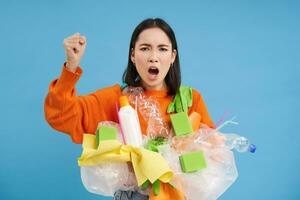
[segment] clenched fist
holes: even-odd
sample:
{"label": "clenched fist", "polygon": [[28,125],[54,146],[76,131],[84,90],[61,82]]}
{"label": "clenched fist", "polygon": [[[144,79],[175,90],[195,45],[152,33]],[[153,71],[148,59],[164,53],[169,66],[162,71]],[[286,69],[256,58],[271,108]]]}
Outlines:
{"label": "clenched fist", "polygon": [[67,62],[66,66],[70,71],[75,72],[77,67],[80,63],[80,61],[84,53],[86,46],[86,38],[85,36],[81,36],[80,33],[75,33],[75,34],[65,39],[64,38],[63,44],[66,52]]}

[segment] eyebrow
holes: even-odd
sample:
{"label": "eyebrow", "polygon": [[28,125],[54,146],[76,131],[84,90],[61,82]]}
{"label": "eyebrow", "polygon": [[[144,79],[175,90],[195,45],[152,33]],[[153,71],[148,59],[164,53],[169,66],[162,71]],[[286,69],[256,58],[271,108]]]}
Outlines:
{"label": "eyebrow", "polygon": [[[149,46],[147,47],[153,46],[147,43],[143,43],[138,46]],[[158,47],[169,47],[169,45],[163,44],[159,44]]]}

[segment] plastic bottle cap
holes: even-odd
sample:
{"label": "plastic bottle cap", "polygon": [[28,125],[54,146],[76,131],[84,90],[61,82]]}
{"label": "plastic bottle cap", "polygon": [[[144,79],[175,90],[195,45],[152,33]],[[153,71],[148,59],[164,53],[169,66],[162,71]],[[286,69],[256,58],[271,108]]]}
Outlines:
{"label": "plastic bottle cap", "polygon": [[120,107],[128,106],[129,105],[129,101],[127,96],[121,96],[119,99]]}
{"label": "plastic bottle cap", "polygon": [[249,147],[249,152],[254,153],[256,150],[256,146],[253,144],[252,143]]}

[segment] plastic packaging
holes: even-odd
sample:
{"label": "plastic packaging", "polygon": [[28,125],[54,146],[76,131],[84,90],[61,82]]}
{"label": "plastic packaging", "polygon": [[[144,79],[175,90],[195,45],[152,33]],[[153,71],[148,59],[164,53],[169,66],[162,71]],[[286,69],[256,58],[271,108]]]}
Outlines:
{"label": "plastic packaging", "polygon": [[123,94],[128,96],[130,104],[134,105],[143,118],[147,123],[147,127],[146,134],[150,139],[154,138],[158,136],[168,138],[172,134],[168,133],[170,128],[164,120],[162,116],[159,108],[158,103],[154,98],[150,96],[148,97],[144,95],[144,91],[142,87],[132,87],[130,86],[125,88],[122,92]]}
{"label": "plastic packaging", "polygon": [[239,152],[249,152],[254,153],[256,150],[256,146],[254,144],[250,144],[249,140],[247,138],[240,136],[236,134],[225,134],[226,139],[225,146],[229,148],[230,149],[234,149]]}
{"label": "plastic packaging", "polygon": [[134,191],[137,184],[136,181],[135,174],[129,170],[127,163],[108,163],[94,166],[81,166],[81,178],[84,186],[89,192],[94,193],[101,195],[108,196],[113,196],[117,190],[130,190]]}
{"label": "plastic packaging", "polygon": [[[193,134],[178,138],[173,138],[170,145],[164,145],[159,147],[159,151],[169,163],[175,175],[171,183],[177,188],[182,190],[188,200],[209,199],[217,199],[234,183],[238,176],[237,168],[236,168],[234,156],[232,151],[224,145],[226,138],[222,133],[213,131],[212,129],[208,129],[202,128]],[[207,168],[201,170],[193,173],[183,173],[180,164],[178,157],[182,154],[188,152],[198,151],[200,150],[204,153],[207,166]]]}
{"label": "plastic packaging", "polygon": [[125,139],[126,143],[132,145],[136,147],[140,147],[143,145],[142,134],[136,110],[133,109],[129,104],[127,96],[121,96],[120,99],[120,105],[121,107],[118,114],[119,116],[120,122]]}

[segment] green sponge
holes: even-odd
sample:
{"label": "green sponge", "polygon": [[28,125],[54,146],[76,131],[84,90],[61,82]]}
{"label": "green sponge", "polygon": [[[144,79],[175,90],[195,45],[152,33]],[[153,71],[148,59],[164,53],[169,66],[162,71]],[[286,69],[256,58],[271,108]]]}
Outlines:
{"label": "green sponge", "polygon": [[194,172],[202,169],[207,167],[204,155],[202,151],[196,151],[198,152],[193,152],[184,154],[179,157],[181,166],[183,172]]}
{"label": "green sponge", "polygon": [[182,112],[178,113],[170,115],[172,125],[176,136],[180,136],[188,134],[193,132],[192,126],[190,120],[189,120],[187,112]]}
{"label": "green sponge", "polygon": [[103,125],[101,126],[97,129],[96,138],[96,145],[98,146],[100,141],[107,140],[116,140],[117,138],[118,130],[117,128]]}

